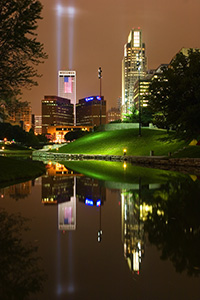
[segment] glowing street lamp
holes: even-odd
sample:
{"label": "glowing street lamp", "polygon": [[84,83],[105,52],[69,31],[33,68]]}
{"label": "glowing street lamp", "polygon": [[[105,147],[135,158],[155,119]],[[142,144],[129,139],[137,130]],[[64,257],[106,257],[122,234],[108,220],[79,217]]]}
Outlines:
{"label": "glowing street lamp", "polygon": [[100,81],[100,100],[101,98],[100,102],[101,100],[100,105],[100,126],[102,123],[102,105],[101,92],[102,86],[101,85],[102,71],[101,67],[99,67],[98,72],[98,77]]}
{"label": "glowing street lamp", "polygon": [[140,96],[140,79],[141,63],[141,56],[140,58],[141,50],[137,55],[137,59],[138,75],[138,84],[139,88],[138,93],[138,97],[139,113],[139,136],[141,136],[141,111]]}
{"label": "glowing street lamp", "polygon": [[127,151],[128,150],[124,148],[123,151],[124,156],[126,156]]}

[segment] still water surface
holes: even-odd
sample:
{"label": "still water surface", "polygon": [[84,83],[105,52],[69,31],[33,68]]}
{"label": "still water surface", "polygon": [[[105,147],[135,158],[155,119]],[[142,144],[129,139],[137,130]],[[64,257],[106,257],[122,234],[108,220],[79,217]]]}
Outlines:
{"label": "still water surface", "polygon": [[109,174],[110,166],[104,168],[106,181],[102,177],[103,172],[91,172],[92,177],[85,176],[77,171],[70,171],[60,164],[49,164],[46,175],[35,180],[0,189],[0,214],[1,230],[0,235],[1,251],[0,258],[1,262],[0,279],[1,299],[107,299],[161,300],[168,299],[200,299],[200,181],[196,176],[182,175],[177,173],[140,168],[128,165],[124,166],[118,162],[116,166],[128,173]]}

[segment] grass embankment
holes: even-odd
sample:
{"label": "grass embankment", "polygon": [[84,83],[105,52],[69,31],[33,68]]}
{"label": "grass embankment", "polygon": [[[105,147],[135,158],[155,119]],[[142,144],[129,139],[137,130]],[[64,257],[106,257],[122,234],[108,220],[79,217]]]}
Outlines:
{"label": "grass embankment", "polygon": [[16,144],[15,143],[11,144],[0,143],[0,154],[3,154],[15,156],[25,155],[27,156],[31,154],[34,149],[27,147]]}
{"label": "grass embankment", "polygon": [[74,142],[60,148],[57,152],[68,153],[91,154],[114,155],[123,155],[123,149],[126,148],[127,150],[127,155],[142,156],[149,156],[150,151],[154,150],[154,155],[159,156],[167,156],[170,151],[172,153],[185,146],[186,146],[186,142],[175,139],[173,139],[173,134],[167,132],[163,130],[158,130],[142,129],[142,135],[140,138],[138,135],[138,129],[125,129],[127,130],[122,130],[103,132],[98,132],[92,133],[75,141]]}
{"label": "grass embankment", "polygon": [[45,166],[40,162],[31,161],[27,160],[18,160],[13,158],[1,157],[0,155],[0,186],[2,186],[6,184],[4,183],[9,183],[9,184],[26,180],[31,179],[37,177],[41,175],[45,172]]}

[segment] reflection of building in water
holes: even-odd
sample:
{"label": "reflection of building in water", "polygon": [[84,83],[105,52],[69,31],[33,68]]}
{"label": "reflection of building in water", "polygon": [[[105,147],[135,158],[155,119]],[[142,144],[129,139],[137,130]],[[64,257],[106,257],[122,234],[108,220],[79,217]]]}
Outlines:
{"label": "reflection of building in water", "polygon": [[73,195],[73,188],[74,176],[75,176],[73,172],[68,170],[65,166],[58,163],[55,164],[49,163],[47,167],[47,173],[46,175],[42,177],[42,203],[47,204],[54,204],[62,202],[70,201],[70,199]]}
{"label": "reflection of building in water", "polygon": [[140,195],[140,190],[134,190],[130,191],[122,190],[121,197],[121,201],[122,235],[122,239],[124,246],[124,254],[127,261],[129,267],[134,273],[139,274],[142,257],[144,254],[144,222],[148,213],[151,212],[152,208],[148,206],[144,203],[142,203]]}
{"label": "reflection of building in water", "polygon": [[86,177],[81,177],[77,178],[77,196],[80,202],[82,202],[90,206],[99,206],[103,205],[103,204],[106,199],[106,188],[99,185],[99,184],[98,180],[92,178]]}
{"label": "reflection of building in water", "polygon": [[22,199],[28,196],[31,192],[32,181],[28,181],[26,182],[25,182],[17,184],[4,188],[0,189],[0,194],[2,199],[5,195],[9,195],[12,199],[13,198],[17,200]]}
{"label": "reflection of building in water", "polygon": [[76,177],[74,177],[73,188],[73,195],[74,196],[70,197],[70,201],[65,202],[61,203],[58,204],[58,229],[64,231],[71,230],[75,230],[76,228]]}
{"label": "reflection of building in water", "polygon": [[74,230],[76,227],[76,176],[82,176],[79,174],[74,174],[74,172],[67,169],[65,166],[58,163],[54,164],[50,162],[47,166],[47,175],[42,177],[42,203],[47,204],[58,204],[58,229],[63,231],[68,230]]}

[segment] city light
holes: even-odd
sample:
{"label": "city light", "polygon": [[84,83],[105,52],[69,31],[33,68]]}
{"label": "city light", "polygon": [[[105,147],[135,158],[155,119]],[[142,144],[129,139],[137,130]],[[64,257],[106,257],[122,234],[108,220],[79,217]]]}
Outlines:
{"label": "city light", "polygon": [[101,200],[99,200],[96,202],[96,206],[99,207],[101,206]]}
{"label": "city light", "polygon": [[85,204],[89,206],[93,206],[94,204],[93,200],[87,199],[85,200]]}

